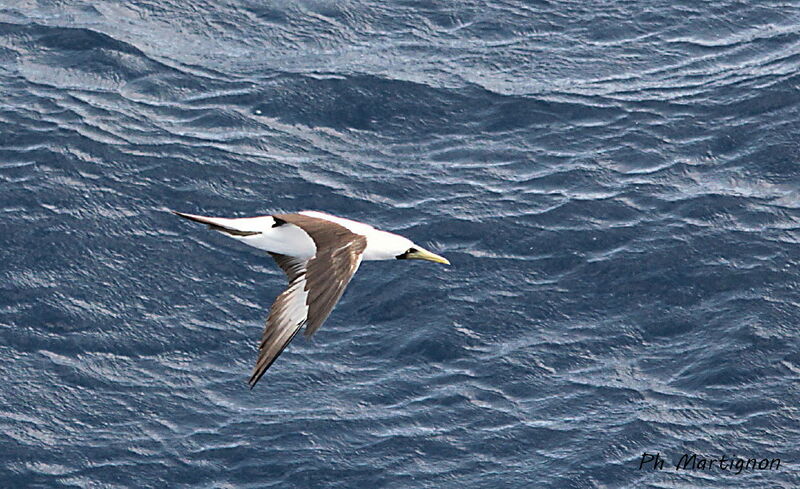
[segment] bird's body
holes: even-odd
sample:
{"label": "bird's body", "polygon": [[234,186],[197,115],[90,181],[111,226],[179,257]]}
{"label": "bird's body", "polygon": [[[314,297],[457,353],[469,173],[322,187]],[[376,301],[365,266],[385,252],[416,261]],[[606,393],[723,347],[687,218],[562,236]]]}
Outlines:
{"label": "bird's body", "polygon": [[330,314],[362,260],[419,259],[449,264],[447,260],[423,249],[404,237],[377,229],[367,224],[316,211],[303,211],[298,213],[278,214],[247,218],[228,218],[208,217],[175,212],[179,216],[204,224],[248,245],[270,253],[289,278],[289,286],[273,303],[262,339],[257,363],[250,382],[252,388],[304,324],[307,336],[313,334]]}

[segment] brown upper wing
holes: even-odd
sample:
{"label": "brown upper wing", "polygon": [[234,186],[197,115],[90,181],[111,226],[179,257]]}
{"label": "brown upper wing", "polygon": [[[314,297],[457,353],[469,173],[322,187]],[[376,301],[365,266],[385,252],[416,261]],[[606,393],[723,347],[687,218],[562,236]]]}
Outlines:
{"label": "brown upper wing", "polygon": [[300,227],[309,234],[317,248],[315,256],[307,261],[284,255],[271,253],[276,262],[285,272],[289,280],[289,286],[273,303],[261,341],[258,359],[249,383],[253,387],[282,352],[304,324],[306,324],[306,336],[312,335],[322,324],[329,315],[341,296],[360,263],[362,254],[366,246],[366,238],[351,232],[344,227],[326,220],[297,214],[279,214],[272,217]]}
{"label": "brown upper wing", "polygon": [[354,233],[342,226],[327,220],[298,214],[278,214],[277,218],[301,228],[313,239],[317,249],[315,256],[307,262],[306,284],[308,312],[305,336],[312,336],[330,314],[360,264],[362,255],[367,243],[365,236]]}

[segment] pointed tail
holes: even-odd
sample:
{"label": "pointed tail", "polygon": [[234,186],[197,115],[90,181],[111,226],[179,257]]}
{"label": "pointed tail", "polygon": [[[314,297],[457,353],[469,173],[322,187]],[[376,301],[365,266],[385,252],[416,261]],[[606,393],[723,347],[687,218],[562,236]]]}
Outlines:
{"label": "pointed tail", "polygon": [[229,235],[238,237],[251,236],[261,234],[261,231],[250,231],[235,227],[234,221],[238,221],[238,219],[233,219],[208,217],[172,211],[175,214],[183,218],[193,221],[208,225],[209,228]]}

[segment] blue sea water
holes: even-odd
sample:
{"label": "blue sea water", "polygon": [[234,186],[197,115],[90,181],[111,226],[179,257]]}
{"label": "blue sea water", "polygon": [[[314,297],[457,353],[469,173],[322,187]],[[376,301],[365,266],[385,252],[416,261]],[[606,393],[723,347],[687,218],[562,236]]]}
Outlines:
{"label": "blue sea water", "polygon": [[[798,243],[800,236],[800,4],[793,2],[600,1],[382,2],[0,0],[0,487],[398,488],[787,488],[800,486],[800,345]],[[329,320],[310,342],[297,337],[252,392],[246,385],[268,308],[286,280],[269,258],[213,232],[173,217],[169,209],[228,217],[315,208],[398,232],[450,258],[452,267],[400,262],[364,263]],[[779,470],[674,470],[683,453],[707,457],[781,458]],[[660,453],[667,461],[663,470],[639,470],[642,453]]]}

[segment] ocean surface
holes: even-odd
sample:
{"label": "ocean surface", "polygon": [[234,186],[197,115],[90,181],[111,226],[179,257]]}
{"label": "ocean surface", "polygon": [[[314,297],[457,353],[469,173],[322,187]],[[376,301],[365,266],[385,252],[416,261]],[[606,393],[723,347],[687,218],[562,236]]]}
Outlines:
{"label": "ocean surface", "polygon": [[[584,1],[398,2],[209,0],[0,0],[0,488],[794,488],[800,482],[800,3],[773,1]],[[452,266],[396,261],[363,264],[336,310],[311,341],[298,336],[252,392],[246,385],[270,303],[285,287],[285,278],[269,257],[168,211],[239,217],[305,209],[322,210],[397,232],[451,259]],[[781,459],[774,470],[674,469],[683,453],[709,458]],[[660,454],[665,467],[641,466],[643,453]]]}

